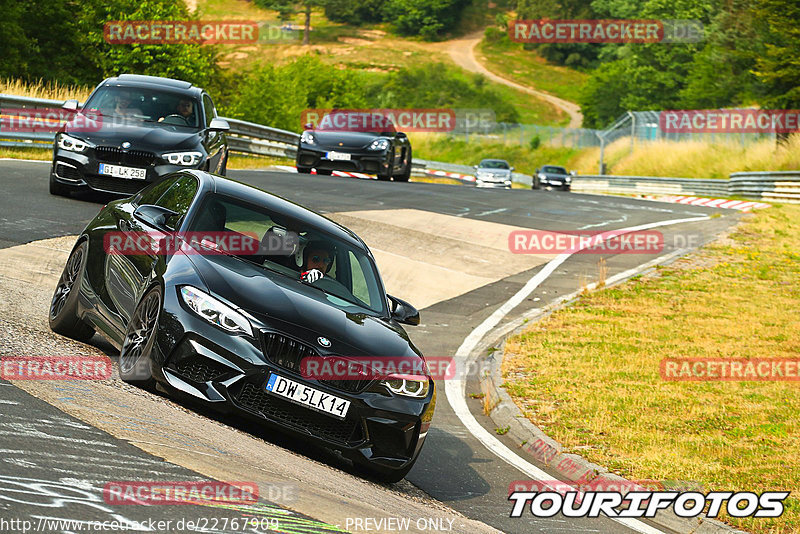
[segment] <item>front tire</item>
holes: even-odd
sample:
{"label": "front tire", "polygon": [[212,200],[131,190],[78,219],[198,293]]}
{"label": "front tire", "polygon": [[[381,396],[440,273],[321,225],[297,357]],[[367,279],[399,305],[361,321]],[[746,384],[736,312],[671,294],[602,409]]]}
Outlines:
{"label": "front tire", "polygon": [[68,196],[70,191],[69,187],[57,182],[53,175],[51,173],[49,183],[49,191],[51,195],[62,196]]}
{"label": "front tire", "polygon": [[412,164],[412,153],[410,147],[408,150],[408,162],[405,169],[401,175],[395,177],[395,181],[402,182],[408,182],[410,178],[411,174]]}
{"label": "front tire", "polygon": [[88,256],[88,241],[83,241],[73,250],[68,259],[60,278],[51,301],[49,316],[49,326],[53,332],[81,341],[87,341],[94,335],[94,329],[79,318],[77,313],[80,288],[83,279]]}
{"label": "front tire", "polygon": [[155,341],[163,299],[160,287],[155,287],[146,293],[137,306],[128,325],[119,358],[119,364],[120,378],[129,383],[149,389],[156,385],[151,372],[151,354],[157,349]]}
{"label": "front tire", "polygon": [[356,469],[364,475],[378,480],[384,483],[396,483],[402,480],[410,471],[413,467],[416,461],[416,460],[400,470],[389,469],[372,465],[365,463],[356,463]]}

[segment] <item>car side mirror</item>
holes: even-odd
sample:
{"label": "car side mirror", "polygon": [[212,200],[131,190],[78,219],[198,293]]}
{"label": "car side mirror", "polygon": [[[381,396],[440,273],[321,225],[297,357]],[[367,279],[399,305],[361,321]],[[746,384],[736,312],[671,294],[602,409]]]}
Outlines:
{"label": "car side mirror", "polygon": [[397,132],[396,134],[398,138],[402,139],[406,139],[407,137],[407,135],[405,133],[401,132]]}
{"label": "car side mirror", "polygon": [[397,322],[416,326],[420,324],[420,316],[417,309],[407,302],[388,294],[387,296],[391,303],[391,315]]}
{"label": "car side mirror", "polygon": [[515,167],[511,166],[513,167],[510,167],[510,171],[512,172],[515,171]]}
{"label": "car side mirror", "polygon": [[312,130],[314,129],[314,125],[310,122],[308,122],[303,125],[304,130]]}
{"label": "car side mirror", "polygon": [[75,99],[70,99],[66,101],[65,101],[63,105],[62,104],[62,109],[69,111],[77,111],[79,107],[79,101]]}
{"label": "car side mirror", "polygon": [[137,207],[133,214],[135,218],[160,230],[165,231],[170,231],[174,230],[167,225],[167,220],[171,217],[180,215],[176,212],[167,208],[155,205],[144,204]]}
{"label": "car side mirror", "polygon": [[540,169],[538,168],[536,168],[535,173],[538,174],[540,173]]}
{"label": "car side mirror", "polygon": [[212,131],[230,131],[230,125],[226,120],[218,118],[213,118],[210,123],[208,129]]}
{"label": "car side mirror", "polygon": [[569,174],[572,176],[576,176],[576,172],[575,170],[571,170],[570,172],[569,170]]}

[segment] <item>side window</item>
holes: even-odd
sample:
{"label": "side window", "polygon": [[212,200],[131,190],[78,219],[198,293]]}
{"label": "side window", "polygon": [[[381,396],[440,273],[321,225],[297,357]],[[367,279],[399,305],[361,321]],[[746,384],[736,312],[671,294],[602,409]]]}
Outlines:
{"label": "side window", "polygon": [[157,203],[158,199],[164,194],[164,192],[178,180],[179,176],[174,176],[152,184],[144,189],[141,193],[138,201],[138,205],[148,204],[152,205]]}
{"label": "side window", "polygon": [[348,252],[351,271],[352,289],[352,295],[365,304],[370,305],[371,301],[365,276],[361,266],[357,258],[352,252]]}
{"label": "side window", "polygon": [[212,119],[216,117],[216,113],[213,102],[208,95],[204,94],[203,97],[203,105],[205,114],[206,122],[206,128],[210,125]]}
{"label": "side window", "polygon": [[161,197],[156,203],[156,205],[172,210],[179,214],[178,220],[168,221],[173,225],[177,226],[177,222],[186,214],[198,190],[199,185],[196,178],[192,176],[183,176],[178,179]]}

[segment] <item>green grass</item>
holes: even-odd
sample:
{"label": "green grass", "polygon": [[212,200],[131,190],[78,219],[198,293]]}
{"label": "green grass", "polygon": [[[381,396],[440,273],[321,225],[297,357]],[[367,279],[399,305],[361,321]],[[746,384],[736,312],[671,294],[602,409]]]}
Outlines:
{"label": "green grass", "polygon": [[742,491],[792,490],[783,517],[776,519],[724,519],[737,527],[758,533],[800,532],[800,465],[800,414],[800,389],[797,382],[668,382],[661,379],[659,367],[662,358],[708,357],[713,358],[797,358],[800,353],[800,260],[800,206],[784,204],[755,212],[729,237],[681,261],[622,285],[584,295],[572,306],[557,312],[506,342],[503,370],[508,392],[529,419],[570,450],[632,479],[695,481],[709,490]]}
{"label": "green grass", "polygon": [[528,147],[515,144],[505,144],[501,142],[466,142],[461,138],[451,138],[444,135],[418,134],[409,134],[414,151],[414,156],[421,159],[468,165],[475,165],[485,158],[498,158],[507,160],[519,173],[532,174],[536,168],[544,164],[567,165],[578,154],[577,150],[559,147],[541,146],[537,150],[532,150]]}
{"label": "green grass", "polygon": [[521,43],[514,43],[505,38],[494,42],[482,41],[477,47],[476,52],[486,58],[485,65],[492,71],[514,82],[546,92],[572,102],[577,102],[581,88],[588,78],[588,74],[570,68],[549,64],[534,51],[523,50]]}

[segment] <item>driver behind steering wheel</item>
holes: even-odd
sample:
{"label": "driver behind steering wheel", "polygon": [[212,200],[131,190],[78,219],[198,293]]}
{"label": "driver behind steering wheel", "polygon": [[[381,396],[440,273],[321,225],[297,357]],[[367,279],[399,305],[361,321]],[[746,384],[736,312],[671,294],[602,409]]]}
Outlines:
{"label": "driver behind steering wheel", "polygon": [[335,255],[335,248],[325,241],[321,240],[309,241],[303,252],[304,259],[301,271],[301,280],[310,283],[320,279],[329,272],[332,266]]}
{"label": "driver behind steering wheel", "polygon": [[187,125],[192,125],[195,123],[194,116],[194,103],[191,99],[185,98],[181,98],[176,105],[176,109],[177,113],[171,114],[164,117],[160,118],[158,122],[163,122],[167,118],[171,116],[179,116],[185,121]]}

